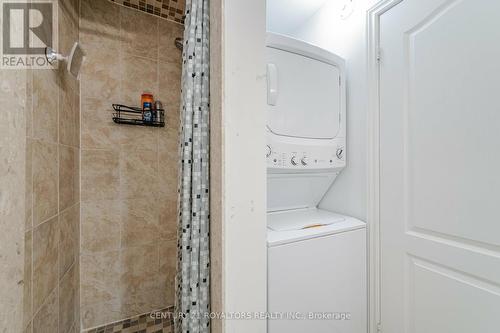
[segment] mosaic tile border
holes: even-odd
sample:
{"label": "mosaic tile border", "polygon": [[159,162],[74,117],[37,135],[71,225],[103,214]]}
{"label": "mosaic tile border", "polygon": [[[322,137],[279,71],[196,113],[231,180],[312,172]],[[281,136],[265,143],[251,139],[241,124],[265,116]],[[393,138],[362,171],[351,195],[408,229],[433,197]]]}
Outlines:
{"label": "mosaic tile border", "polygon": [[185,0],[109,0],[117,4],[132,8],[172,21],[182,24],[184,24],[184,20]]}
{"label": "mosaic tile border", "polygon": [[174,331],[173,324],[173,315],[174,309],[173,306],[161,310],[136,316],[117,322],[84,331],[86,333],[171,333]]}

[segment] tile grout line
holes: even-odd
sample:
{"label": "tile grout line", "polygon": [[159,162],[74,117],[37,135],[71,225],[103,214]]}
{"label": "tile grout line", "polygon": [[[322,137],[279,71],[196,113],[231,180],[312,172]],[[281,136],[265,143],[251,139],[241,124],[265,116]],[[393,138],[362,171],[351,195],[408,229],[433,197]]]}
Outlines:
{"label": "tile grout line", "polygon": [[61,85],[62,83],[61,76],[58,67],[57,72],[57,110],[57,152],[57,214],[56,229],[57,237],[56,235],[57,245],[57,263],[56,298],[57,328],[60,333],[60,309],[59,307],[60,289],[59,290],[61,278],[60,280],[61,254],[61,239],[60,210],[61,203],[60,202],[61,171],[61,165],[60,156],[61,152],[60,141],[60,112],[62,95],[63,93]]}
{"label": "tile grout line", "polygon": [[[119,230],[118,228],[119,240],[118,244],[119,246],[118,251],[119,273],[121,277],[123,274],[122,262],[123,242],[123,230],[122,211],[123,207],[121,195],[123,178],[122,173],[122,157],[121,145],[118,146],[118,194],[119,200],[118,204],[119,218]],[[123,41],[120,41],[118,50],[119,54],[119,67],[120,71],[119,84],[120,89],[119,96],[122,101],[123,99],[123,76],[124,58],[125,54],[123,45]],[[119,21],[118,32],[119,36],[121,37],[123,33],[123,8],[118,8]],[[121,134],[124,129],[121,127],[117,129]]]}
{"label": "tile grout line", "polygon": [[33,86],[34,78],[34,73],[31,69],[28,74],[30,82],[30,111],[31,115],[30,134],[30,152],[31,174],[31,185],[30,183],[31,191],[31,255],[31,260],[30,264],[31,268],[30,284],[31,282],[30,291],[30,317],[28,323],[28,328],[30,323],[33,331],[34,309],[34,245],[34,165],[33,161],[34,153],[34,138],[33,140],[34,132],[34,90]]}
{"label": "tile grout line", "polygon": [[[78,143],[79,147],[78,152],[79,158],[78,162],[79,170],[78,180],[79,178],[78,189],[79,193],[78,198],[79,205],[78,214],[78,241],[77,256],[76,260],[78,260],[78,284],[76,289],[77,293],[78,313],[78,317],[75,318],[74,323],[75,328],[78,328],[78,332],[81,332],[82,328],[82,312],[81,291],[82,271],[80,263],[81,259],[82,235],[81,225],[82,221],[82,182],[82,137],[81,133],[82,123],[82,109],[81,105],[82,97],[81,80],[82,76],[80,73],[80,79],[78,83],[78,117],[79,121],[78,130]],[[78,0],[77,8],[78,7],[77,13],[78,17],[78,41],[80,44],[80,31],[82,12],[82,0]]]}
{"label": "tile grout line", "polygon": [[34,323],[34,319],[42,309],[48,302],[49,299],[51,295],[57,291],[58,285],[57,283],[56,286],[51,291],[45,299],[37,310],[37,311],[33,313],[33,321]]}
{"label": "tile grout line", "polygon": [[64,271],[60,279],[60,281],[64,280],[67,276],[69,272],[73,267],[74,269],[75,263],[76,260],[73,260],[72,264]]}

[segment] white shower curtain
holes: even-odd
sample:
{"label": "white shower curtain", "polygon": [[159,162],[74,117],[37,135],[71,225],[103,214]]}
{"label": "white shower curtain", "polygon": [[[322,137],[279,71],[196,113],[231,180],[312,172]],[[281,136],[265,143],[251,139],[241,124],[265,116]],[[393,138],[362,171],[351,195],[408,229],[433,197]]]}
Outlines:
{"label": "white shower curtain", "polygon": [[187,0],[184,37],[183,56],[181,117],[180,154],[179,224],[178,235],[178,264],[176,280],[176,312],[175,333],[210,333],[210,309],[209,278],[210,274],[209,233],[209,106],[209,0]]}

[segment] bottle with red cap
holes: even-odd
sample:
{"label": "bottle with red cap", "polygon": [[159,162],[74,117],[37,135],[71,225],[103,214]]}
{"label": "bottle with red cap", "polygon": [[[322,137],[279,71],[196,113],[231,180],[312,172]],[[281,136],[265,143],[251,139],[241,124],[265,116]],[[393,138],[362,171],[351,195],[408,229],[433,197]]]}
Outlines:
{"label": "bottle with red cap", "polygon": [[150,93],[146,93],[146,92],[141,95],[142,115],[143,121],[148,122],[152,122],[153,120],[153,101],[154,103],[153,95]]}

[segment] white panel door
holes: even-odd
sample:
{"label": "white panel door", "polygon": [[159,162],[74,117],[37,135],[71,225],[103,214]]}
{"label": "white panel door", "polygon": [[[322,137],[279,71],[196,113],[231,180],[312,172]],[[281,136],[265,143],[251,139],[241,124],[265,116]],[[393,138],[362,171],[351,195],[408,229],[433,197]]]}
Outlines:
{"label": "white panel door", "polygon": [[500,33],[500,1],[486,0],[445,1],[441,0],[404,0],[380,17],[380,45],[381,51],[380,74],[380,202],[381,252],[381,302],[382,332],[389,333],[500,333]]}

